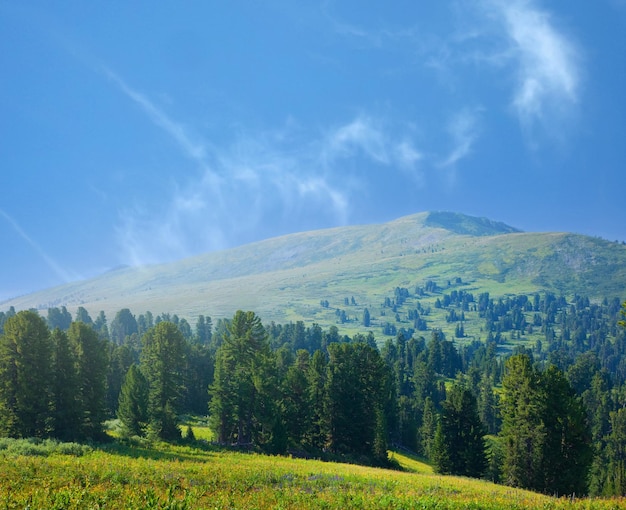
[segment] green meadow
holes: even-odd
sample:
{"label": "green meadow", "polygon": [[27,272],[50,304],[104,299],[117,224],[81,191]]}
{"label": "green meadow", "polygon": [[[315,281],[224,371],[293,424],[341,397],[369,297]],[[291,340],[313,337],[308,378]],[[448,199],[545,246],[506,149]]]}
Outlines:
{"label": "green meadow", "polygon": [[[55,443],[4,439],[0,444],[0,509],[148,509],[303,508],[463,509],[472,508],[499,509],[603,509],[626,508],[626,499],[578,499],[550,497],[478,480],[433,474],[431,467],[417,459],[398,452],[389,453],[400,469],[392,470],[306,459],[232,451],[215,447],[201,440],[185,445],[116,440],[108,445],[91,447]],[[204,426],[195,426],[195,437],[209,437]]]}

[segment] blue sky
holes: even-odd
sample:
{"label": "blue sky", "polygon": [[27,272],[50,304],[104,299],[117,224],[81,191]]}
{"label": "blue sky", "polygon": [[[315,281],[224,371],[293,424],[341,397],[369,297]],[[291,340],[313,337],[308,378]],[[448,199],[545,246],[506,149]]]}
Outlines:
{"label": "blue sky", "polygon": [[0,300],[68,281],[93,276],[118,265],[162,262],[293,232],[351,224],[378,223],[425,210],[450,210],[500,220],[527,231],[568,231],[626,241],[624,178],[626,167],[626,0],[457,0],[434,2],[290,1],[57,1],[0,0],[0,266]]}

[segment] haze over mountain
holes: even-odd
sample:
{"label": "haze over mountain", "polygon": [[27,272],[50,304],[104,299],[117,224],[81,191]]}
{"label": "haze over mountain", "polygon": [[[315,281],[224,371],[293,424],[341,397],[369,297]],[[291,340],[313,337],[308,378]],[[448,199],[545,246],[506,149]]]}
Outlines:
{"label": "haze over mountain", "polygon": [[[109,317],[121,308],[129,308],[134,312],[175,313],[192,321],[200,314],[228,318],[238,309],[254,310],[266,321],[284,322],[294,320],[332,324],[336,322],[333,312],[349,296],[362,306],[378,307],[398,286],[413,290],[430,279],[443,288],[460,277],[465,289],[475,293],[488,291],[494,296],[545,291],[571,296],[578,294],[595,298],[624,297],[626,286],[626,245],[572,233],[526,233],[500,222],[449,212],[424,212],[381,224],[344,227],[298,233],[159,265],[119,268],[95,278],[49,289],[4,302],[0,308],[36,308],[44,312],[50,307],[65,306],[71,311],[82,305],[94,316],[103,309]],[[322,300],[329,301],[330,307],[319,306]]]}
{"label": "haze over mountain", "polygon": [[353,0],[185,2],[62,2],[0,0],[0,121],[0,300],[95,276],[112,267],[159,264],[289,234],[350,225],[382,223],[423,210],[454,210],[507,222],[529,232],[566,231],[625,241],[623,185],[626,156],[626,73],[622,72],[626,37],[626,3],[622,0],[552,1],[544,0],[470,0],[367,2]]}

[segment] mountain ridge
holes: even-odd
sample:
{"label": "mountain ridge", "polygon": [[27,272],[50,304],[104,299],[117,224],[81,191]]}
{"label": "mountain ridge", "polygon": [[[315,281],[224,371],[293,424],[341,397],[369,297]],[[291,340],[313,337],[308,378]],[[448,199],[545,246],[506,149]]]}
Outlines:
{"label": "mountain ridge", "polygon": [[398,286],[414,288],[429,279],[443,284],[458,277],[474,292],[490,292],[494,295],[548,291],[567,295],[582,294],[597,298],[623,295],[626,289],[626,247],[597,238],[564,232],[535,233],[525,232],[500,222],[456,213],[434,211],[418,213],[381,224],[348,226],[290,234],[216,252],[207,253],[168,263],[149,266],[120,268],[91,279],[67,284],[6,301],[0,305],[0,309],[19,309],[34,308],[44,311],[53,306],[65,306],[71,311],[82,305],[93,315],[102,310],[109,315],[122,308],[130,308],[133,312],[174,313],[192,320],[200,314],[229,318],[238,309],[254,309],[266,320],[282,321],[301,320],[329,324],[334,320],[329,311],[319,310],[320,300],[329,300],[334,308],[340,306],[345,296],[356,296],[358,303],[375,307]]}

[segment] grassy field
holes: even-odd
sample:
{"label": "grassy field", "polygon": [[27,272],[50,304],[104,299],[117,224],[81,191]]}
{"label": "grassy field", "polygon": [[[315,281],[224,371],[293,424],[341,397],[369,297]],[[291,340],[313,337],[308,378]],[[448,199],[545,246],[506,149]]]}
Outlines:
{"label": "grassy field", "polygon": [[[384,508],[457,509],[465,508],[506,509],[514,508],[595,509],[626,508],[626,500],[559,499],[470,479],[434,475],[429,466],[397,452],[391,455],[405,471],[387,470],[351,465],[219,450],[201,442],[194,446],[138,443],[132,444],[116,442],[101,448],[88,448],[75,445],[64,448],[6,440],[0,446],[0,508],[104,509],[281,508]],[[204,427],[196,427],[193,432],[202,434]]]}

